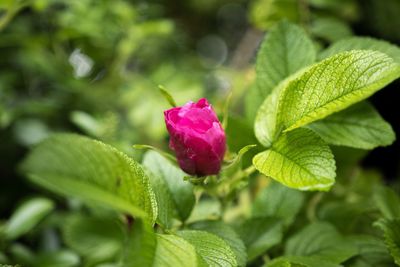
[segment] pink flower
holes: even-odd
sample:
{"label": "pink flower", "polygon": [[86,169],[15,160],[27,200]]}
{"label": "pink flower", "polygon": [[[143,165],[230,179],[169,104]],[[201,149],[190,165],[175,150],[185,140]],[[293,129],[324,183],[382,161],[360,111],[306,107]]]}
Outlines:
{"label": "pink flower", "polygon": [[214,111],[206,99],[202,98],[197,103],[189,102],[181,107],[177,107],[164,111],[165,120],[168,131],[170,135],[170,140],[169,147],[174,150],[179,164],[182,170],[191,175],[204,176],[209,175],[218,174],[220,170],[226,148],[226,140],[224,131]]}

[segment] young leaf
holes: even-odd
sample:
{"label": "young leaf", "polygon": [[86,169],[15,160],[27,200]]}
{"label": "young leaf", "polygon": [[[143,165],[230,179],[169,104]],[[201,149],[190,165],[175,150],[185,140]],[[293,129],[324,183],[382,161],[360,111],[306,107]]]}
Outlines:
{"label": "young leaf", "polygon": [[374,108],[374,107],[366,102],[362,102],[342,111],[331,115],[322,120],[313,123],[307,126],[318,134],[323,140],[330,144],[341,146],[346,146],[363,149],[372,149],[378,146],[386,146],[392,144],[395,139],[395,134],[392,128],[379,114]]}
{"label": "young leaf", "polygon": [[253,163],[257,170],[265,175],[274,179],[286,186],[302,190],[319,190],[324,191],[329,190],[335,180],[335,163],[332,152],[326,144],[320,137],[310,130],[301,128],[294,131],[285,133],[275,142],[271,148],[256,155],[253,159]]}
{"label": "young leaf", "polygon": [[383,186],[379,186],[374,193],[373,198],[376,205],[386,219],[400,219],[400,198],[393,190],[388,187]]}
{"label": "young leaf", "polygon": [[316,58],[316,52],[312,42],[303,29],[286,21],[282,21],[272,28],[266,37],[261,46],[257,56],[256,69],[257,78],[256,79],[256,87],[250,89],[255,90],[259,93],[253,95],[251,105],[255,108],[259,107],[264,100],[282,80],[301,69],[313,63]]}
{"label": "young leaf", "polygon": [[229,179],[238,171],[239,171],[242,166],[242,159],[245,154],[250,150],[258,146],[254,144],[255,145],[247,145],[245,146],[240,149],[235,157],[229,165],[223,167],[221,171],[220,176],[221,176],[223,180],[224,178]]}
{"label": "young leaf", "polygon": [[281,242],[283,229],[281,221],[279,219],[270,217],[265,217],[263,218],[252,218],[245,221],[236,228],[237,232],[245,244],[247,251],[248,257],[248,261],[251,261],[265,253],[267,250]]}
{"label": "young leaf", "polygon": [[92,262],[98,262],[114,258],[118,254],[122,247],[124,239],[124,235],[116,219],[101,217],[86,217],[77,215],[70,217],[66,220],[62,230],[65,243],[81,255],[87,257]]}
{"label": "young leaf", "polygon": [[400,265],[400,219],[389,220],[387,219],[382,219],[377,222],[374,224],[378,227],[384,232],[384,237],[386,246],[394,260],[397,265]]}
{"label": "young leaf", "polygon": [[285,255],[292,256],[314,256],[319,258],[319,259],[338,264],[357,254],[357,248],[342,237],[333,226],[327,223],[319,222],[310,224],[294,235],[288,240],[285,246]]}
{"label": "young leaf", "polygon": [[[176,215],[181,221],[185,221],[189,216],[195,203],[195,198],[192,184],[183,179],[186,175],[186,174],[157,152],[153,151],[148,151],[145,155],[143,161],[143,165],[148,168],[153,175],[151,175],[150,180],[152,182],[153,188],[157,188],[162,187],[161,191],[158,195],[166,201],[159,202],[159,205],[167,205],[165,208],[159,207],[159,216],[172,208],[174,210],[170,216]],[[161,190],[154,190],[158,192]]]}
{"label": "young leaf", "polygon": [[54,204],[51,200],[44,198],[35,198],[27,201],[17,208],[9,220],[5,225],[2,231],[7,239],[15,239],[28,232],[33,228],[46,216],[54,209]]}
{"label": "young leaf", "polygon": [[143,171],[140,165],[121,152],[110,146],[79,135],[67,134],[58,134],[46,140],[36,147],[28,156],[22,166],[29,179],[35,183],[59,194],[76,197],[89,202],[96,202],[129,213],[133,216],[144,217],[153,222],[157,214],[156,202],[148,178]]}
{"label": "young leaf", "polygon": [[234,253],[235,253],[236,259],[238,266],[245,266],[247,258],[246,248],[243,242],[235,231],[228,225],[220,221],[213,221],[210,220],[206,221],[200,221],[190,225],[190,229],[206,231],[216,235],[223,239],[231,248]]}
{"label": "young leaf", "polygon": [[161,85],[158,86],[158,87],[160,91],[164,97],[172,107],[176,107],[177,105],[174,99],[168,91]]}
{"label": "young leaf", "polygon": [[277,128],[285,131],[289,131],[323,118],[335,112],[342,110],[355,103],[365,99],[400,76],[400,65],[395,63],[393,59],[382,53],[374,51],[358,50],[355,50],[335,55],[311,67],[300,76],[290,82],[283,90],[279,99],[277,115]]}
{"label": "young leaf", "polygon": [[134,267],[138,266],[145,267],[185,267],[189,266],[198,267],[206,267],[207,265],[201,257],[197,253],[194,246],[181,237],[174,235],[154,234],[152,227],[146,223],[140,220],[134,222],[132,231],[129,237],[128,245],[126,246],[123,261],[123,267]]}
{"label": "young leaf", "polygon": [[322,59],[327,58],[341,52],[353,50],[357,49],[358,50],[372,50],[381,52],[396,60],[394,61],[400,64],[400,48],[397,46],[385,41],[381,40],[374,39],[369,37],[350,37],[336,42],[320,53],[318,57],[322,60]]}
{"label": "young leaf", "polygon": [[204,260],[210,267],[231,267],[238,266],[235,254],[229,246],[224,240],[217,236],[213,234],[204,231],[192,230],[185,230],[177,233],[178,235],[186,240],[194,246],[197,252]]}
{"label": "young leaf", "polygon": [[174,235],[165,235],[157,234],[157,248],[155,252],[155,258],[152,267],[185,267],[189,266],[200,267],[204,267],[208,266],[201,256],[197,251],[197,247],[184,239],[178,236]]}
{"label": "young leaf", "polygon": [[253,203],[252,208],[252,217],[275,217],[279,218],[283,220],[286,226],[290,225],[299,211],[302,206],[304,201],[304,197],[303,193],[296,190],[291,189],[276,182],[271,181],[269,185],[259,193]]}

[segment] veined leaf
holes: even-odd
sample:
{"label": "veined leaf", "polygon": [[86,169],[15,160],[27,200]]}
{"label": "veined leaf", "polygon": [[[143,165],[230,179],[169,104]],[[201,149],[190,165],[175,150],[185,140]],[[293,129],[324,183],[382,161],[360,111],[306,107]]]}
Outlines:
{"label": "veined leaf", "polygon": [[282,219],[286,225],[290,225],[299,211],[302,206],[304,201],[304,197],[303,193],[293,189],[287,187],[277,182],[271,181],[269,185],[258,194],[252,206],[252,217],[276,217]]}
{"label": "veined leaf", "polygon": [[178,235],[186,240],[194,246],[197,252],[204,260],[208,266],[213,267],[231,267],[238,266],[236,261],[236,257],[233,251],[225,241],[219,237],[213,234],[204,231],[192,230],[184,230],[177,233]]}
{"label": "veined leaf", "polygon": [[329,190],[335,180],[335,162],[331,151],[326,143],[316,134],[310,130],[301,128],[294,131],[285,133],[275,142],[271,148],[256,155],[253,159],[253,163],[257,170],[265,175],[274,179],[286,186],[302,190],[319,190],[324,191]]}
{"label": "veined leaf", "polygon": [[243,242],[235,231],[228,225],[220,221],[204,220],[206,221],[200,221],[190,225],[190,229],[206,231],[216,235],[223,239],[231,248],[234,253],[235,253],[236,259],[238,266],[245,266],[247,258],[246,248]]}
{"label": "veined leaf", "polygon": [[59,194],[80,198],[86,201],[100,203],[127,212],[136,217],[144,217],[153,222],[157,214],[156,202],[148,178],[138,164],[127,156],[110,146],[79,135],[67,134],[58,134],[46,140],[36,147],[28,156],[22,166],[29,179],[35,183]]}
{"label": "veined leaf", "polygon": [[350,243],[341,236],[331,224],[319,222],[317,223],[310,224],[289,239],[286,244],[285,249],[285,255],[292,256],[312,256],[333,263],[338,264],[357,254],[357,247]]}
{"label": "veined leaf", "polygon": [[387,219],[382,219],[377,222],[374,224],[378,227],[384,232],[384,237],[386,246],[394,260],[397,265],[400,265],[400,219],[389,220]]}
{"label": "veined leaf", "polygon": [[283,234],[283,229],[281,221],[279,219],[270,217],[258,218],[253,218],[246,220],[236,228],[239,235],[245,244],[247,249],[248,261],[251,261],[265,253],[267,250],[281,242]]}
{"label": "veined leaf", "polygon": [[251,101],[252,110],[257,110],[264,100],[280,82],[292,74],[305,67],[315,62],[316,56],[316,52],[312,42],[303,29],[286,21],[282,21],[272,28],[268,33],[263,42],[257,55],[256,70],[256,87],[249,89],[259,92],[253,94]]}
{"label": "veined leaf", "polygon": [[138,266],[143,267],[185,267],[189,266],[198,267],[206,267],[207,265],[201,257],[197,253],[194,246],[181,237],[174,235],[154,234],[152,227],[140,220],[135,222],[126,247],[123,262],[123,267],[134,267]]}
{"label": "veined leaf", "polygon": [[270,147],[275,138],[277,133],[276,130],[276,114],[278,103],[279,98],[279,94],[284,86],[278,86],[265,100],[262,104],[258,110],[255,120],[254,128],[256,137],[259,142],[266,147]]}
{"label": "veined leaf", "polygon": [[301,69],[313,63],[316,58],[316,52],[313,44],[311,40],[307,35],[302,28],[286,21],[282,21],[272,28],[267,35],[261,46],[257,56],[256,69],[256,83],[261,97],[261,101],[263,101],[279,83],[287,77]]}
{"label": "veined leaf", "polygon": [[25,202],[20,206],[15,211],[0,233],[4,232],[5,237],[8,239],[15,239],[28,232],[34,227],[46,216],[54,209],[54,204],[51,200],[44,198],[35,198],[29,200]]}
{"label": "veined leaf", "polygon": [[195,201],[192,184],[191,184],[183,179],[186,174],[157,152],[153,151],[149,151],[144,155],[143,164],[149,170],[150,181],[155,192],[159,209],[158,219],[162,222],[162,224],[168,228],[171,220],[174,217],[178,218],[182,221],[185,221],[188,217],[194,205]]}
{"label": "veined leaf", "polygon": [[272,92],[264,101],[258,110],[255,120],[254,127],[255,135],[258,141],[266,147],[270,147],[274,141],[280,133],[278,128],[276,124],[278,104],[280,95],[284,88],[288,86],[290,82],[303,74],[307,70],[306,68],[298,71],[285,79],[274,88]]}
{"label": "veined leaf", "polygon": [[365,99],[400,76],[400,65],[395,63],[393,59],[382,53],[374,51],[360,50],[355,50],[335,55],[311,67],[300,76],[293,80],[283,89],[279,99],[277,115],[277,128],[285,131],[289,131],[323,118],[335,112],[342,110],[355,103]]}
{"label": "veined leaf", "polygon": [[313,123],[307,126],[314,131],[325,141],[330,144],[347,146],[355,148],[366,149],[372,149],[378,146],[386,146],[392,144],[395,139],[395,134],[391,127],[379,114],[374,108],[373,106],[365,102],[362,102],[340,112],[331,115],[322,120]]}
{"label": "veined leaf", "polygon": [[351,37],[339,41],[334,43],[326,49],[319,54],[319,59],[327,58],[341,52],[353,50],[357,49],[360,50],[372,50],[381,52],[396,60],[394,61],[400,64],[400,48],[397,46],[385,41],[381,40],[374,39],[369,37]]}
{"label": "veined leaf", "polygon": [[157,248],[155,254],[155,258],[154,262],[152,266],[155,267],[187,267],[185,266],[204,267],[209,266],[202,258],[197,251],[197,248],[183,238],[175,235],[165,235],[157,234]]}

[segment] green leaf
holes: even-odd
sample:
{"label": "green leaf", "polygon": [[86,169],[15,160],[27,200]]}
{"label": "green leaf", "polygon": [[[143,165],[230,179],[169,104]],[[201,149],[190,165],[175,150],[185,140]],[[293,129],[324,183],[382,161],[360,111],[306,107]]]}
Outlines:
{"label": "green leaf", "polygon": [[266,98],[258,110],[257,115],[255,119],[254,127],[255,135],[258,141],[266,147],[270,147],[280,133],[276,126],[277,112],[280,94],[285,87],[287,87],[290,82],[303,74],[307,69],[303,69],[288,77],[275,87],[271,94]]}
{"label": "green leaf", "polygon": [[228,225],[220,221],[213,221],[210,220],[206,221],[200,221],[190,225],[190,229],[206,231],[216,235],[223,239],[230,247],[235,254],[238,266],[245,266],[247,258],[246,248],[243,242],[235,231]]}
{"label": "green leaf", "polygon": [[234,176],[237,171],[239,171],[242,166],[242,159],[245,154],[252,149],[258,146],[256,145],[246,145],[246,146],[240,149],[235,157],[229,165],[223,167],[221,171],[220,176],[221,176],[223,180],[224,178],[228,179]]}
{"label": "green leaf", "polygon": [[[325,201],[319,204],[316,213],[318,219],[324,221],[328,222],[335,226],[340,232],[346,233],[366,231],[366,229],[370,229],[371,224],[370,221],[364,220],[363,216],[367,216],[366,214],[370,209],[370,202],[366,199],[362,198],[362,199],[357,199],[357,202],[353,203],[349,201],[337,200],[331,200]],[[351,192],[355,194],[352,190]]]}
{"label": "green leaf", "polygon": [[357,49],[358,50],[373,50],[381,52],[385,54],[394,59],[394,61],[400,64],[400,48],[397,46],[385,41],[381,40],[374,39],[369,37],[350,37],[336,42],[320,53],[318,57],[321,59],[327,58],[341,52],[353,50]]}
{"label": "green leaf", "polygon": [[155,267],[181,267],[194,266],[203,267],[208,266],[204,261],[197,253],[195,247],[189,242],[182,238],[178,236],[172,235],[165,235],[157,234],[157,249],[156,249],[154,262],[152,266]]}
{"label": "green leaf", "polygon": [[169,92],[161,85],[158,86],[158,87],[163,96],[168,102],[172,107],[176,107],[177,106],[176,102]]}
{"label": "green leaf", "polygon": [[278,22],[283,19],[287,19],[291,21],[297,22],[300,18],[299,5],[296,0],[256,0],[251,2],[252,4],[250,7],[250,21],[258,28],[264,30],[268,30],[274,25]]}
{"label": "green leaf", "polygon": [[[173,196],[170,191],[167,183],[162,176],[157,175],[152,173],[149,167],[147,173],[155,195],[156,203],[157,201],[158,211],[157,218],[156,222],[164,228],[169,229],[172,227],[174,218],[179,218],[175,202],[174,201]],[[143,165],[146,165],[146,162],[143,162]]]}
{"label": "green leaf", "polygon": [[284,256],[286,257],[282,257],[275,259],[271,262],[263,266],[268,267],[342,267],[342,265],[335,264],[320,258],[312,256]]}
{"label": "green leaf", "polygon": [[277,128],[285,131],[289,131],[323,118],[335,112],[342,110],[355,103],[365,99],[400,76],[400,65],[395,63],[393,59],[380,52],[361,50],[354,50],[335,55],[311,67],[301,75],[288,83],[281,93],[278,105],[277,118]]}
{"label": "green leaf", "polygon": [[374,198],[374,202],[381,212],[386,219],[400,219],[400,198],[391,188],[383,186],[379,186],[375,191],[373,196]]}
{"label": "green leaf", "polygon": [[393,261],[384,243],[381,239],[374,236],[364,235],[356,235],[348,237],[351,242],[357,246],[359,251],[358,255],[355,261],[359,263],[364,263],[364,265],[372,267],[379,266],[391,266]]}
{"label": "green leaf", "polygon": [[324,191],[329,190],[335,180],[335,162],[332,153],[329,148],[321,138],[310,130],[301,128],[291,132],[284,133],[274,144],[270,149],[256,155],[253,159],[253,163],[257,170],[265,175],[274,179],[286,186],[302,190],[319,190]]}
{"label": "green leaf", "polygon": [[[228,124],[225,130],[227,141],[227,145],[230,152],[235,152],[239,151],[250,144],[257,144],[258,142],[254,134],[253,126],[254,122],[252,120],[251,124],[247,118],[233,115],[228,116]],[[243,155],[242,160],[241,166],[244,167],[250,166],[252,157],[258,152],[262,151],[262,146],[257,147],[252,149],[248,152]]]}
{"label": "green leaf", "polygon": [[222,210],[220,201],[214,198],[202,198],[195,206],[189,218],[188,217],[188,222],[194,222],[202,220],[214,220],[220,218],[222,215]]}
{"label": "green leaf", "polygon": [[386,146],[392,144],[395,139],[395,134],[392,128],[379,114],[374,108],[373,106],[365,102],[362,102],[340,112],[331,115],[322,120],[313,123],[307,126],[318,134],[323,140],[330,144],[341,146],[346,146],[363,149],[372,149],[378,146]]}
{"label": "green leaf", "polygon": [[344,38],[351,36],[353,34],[351,29],[347,23],[340,19],[333,17],[320,17],[313,20],[310,30],[313,35],[326,41],[331,42],[337,41]]}
{"label": "green leaf", "polygon": [[97,262],[112,259],[117,255],[122,248],[124,237],[121,227],[116,219],[103,217],[86,217],[81,215],[78,215],[67,218],[62,228],[64,240],[69,247],[90,260],[90,262]]}
{"label": "green leaf", "polygon": [[7,239],[15,239],[27,233],[32,229],[45,217],[54,209],[54,204],[51,200],[44,198],[35,198],[26,201],[21,205],[17,208],[9,220],[5,225],[2,231]]}
{"label": "green leaf", "polygon": [[294,221],[295,217],[299,211],[302,206],[304,201],[304,197],[303,193],[296,190],[291,189],[276,182],[271,181],[269,185],[260,192],[255,199],[252,205],[252,217],[275,217],[279,218],[283,220],[286,226],[288,226]]}
{"label": "green leaf", "polygon": [[282,224],[280,220],[276,218],[264,217],[266,218],[251,218],[245,221],[236,228],[237,232],[245,244],[247,251],[248,257],[248,261],[251,261],[265,253],[267,250],[281,242],[283,229]]}
{"label": "green leaf", "polygon": [[132,231],[129,237],[128,245],[126,246],[123,261],[123,267],[134,267],[138,266],[145,267],[185,267],[189,266],[198,267],[205,267],[207,266],[201,257],[197,253],[194,246],[181,237],[174,235],[154,234],[152,227],[148,224],[140,220],[134,222]]}
{"label": "green leaf", "polygon": [[186,174],[160,154],[154,151],[148,151],[145,155],[143,161],[143,165],[154,175],[150,175],[150,180],[158,199],[159,211],[159,217],[164,216],[163,220],[166,224],[170,220],[172,216],[179,218],[181,221],[185,221],[189,216],[195,203],[195,198],[192,184],[187,181],[183,181]]}
{"label": "green leaf", "polygon": [[308,225],[296,234],[289,238],[285,246],[285,255],[294,256],[313,256],[325,261],[338,264],[348,259],[357,254],[357,247],[350,243],[339,234],[333,226],[327,223],[317,222]]}
{"label": "green leaf", "polygon": [[80,264],[80,260],[78,256],[76,254],[69,250],[58,250],[60,251],[52,252],[46,252],[39,254],[37,258],[35,260],[34,267],[72,267],[79,266]]}
{"label": "green leaf", "polygon": [[36,147],[28,156],[22,166],[29,179],[41,186],[62,195],[77,197],[87,202],[102,204],[129,213],[135,217],[144,217],[153,222],[157,214],[157,208],[153,193],[148,179],[140,165],[121,152],[110,146],[79,135],[67,134],[58,134],[46,140]]}
{"label": "green leaf", "polygon": [[384,233],[384,237],[386,246],[394,260],[397,265],[400,265],[400,219],[389,220],[387,219],[382,219],[377,222],[374,225],[380,228]]}
{"label": "green leaf", "polygon": [[153,232],[153,228],[149,224],[145,223],[141,220],[133,221],[133,226],[129,234],[127,243],[124,250],[124,256],[122,261],[124,267],[128,267],[143,266],[143,267],[152,266],[156,256],[157,240],[156,234]]}
{"label": "green leaf", "polygon": [[186,240],[194,246],[197,252],[204,260],[210,267],[221,267],[238,266],[235,254],[229,246],[224,240],[217,236],[213,234],[204,231],[192,230],[185,230],[177,232],[178,235]]}
{"label": "green leaf", "polygon": [[259,92],[252,97],[251,105],[256,108],[260,106],[264,100],[281,81],[303,68],[313,63],[316,58],[316,52],[312,42],[303,29],[286,21],[282,21],[272,28],[266,37],[261,46],[257,56],[256,69],[256,87],[250,89]]}

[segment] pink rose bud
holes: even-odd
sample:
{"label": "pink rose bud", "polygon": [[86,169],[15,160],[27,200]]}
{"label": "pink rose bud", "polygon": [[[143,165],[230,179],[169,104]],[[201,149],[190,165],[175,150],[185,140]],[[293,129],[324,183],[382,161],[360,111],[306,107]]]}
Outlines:
{"label": "pink rose bud", "polygon": [[179,164],[182,170],[191,175],[204,176],[209,175],[218,174],[220,170],[226,148],[226,140],[224,131],[214,111],[205,98],[202,98],[197,103],[189,102],[181,107],[175,107],[168,110],[164,111],[165,120],[167,129],[170,135],[170,148],[174,150]]}

